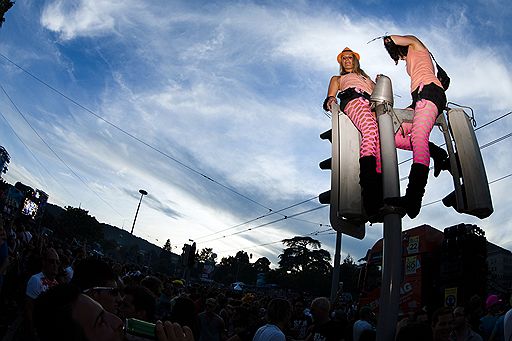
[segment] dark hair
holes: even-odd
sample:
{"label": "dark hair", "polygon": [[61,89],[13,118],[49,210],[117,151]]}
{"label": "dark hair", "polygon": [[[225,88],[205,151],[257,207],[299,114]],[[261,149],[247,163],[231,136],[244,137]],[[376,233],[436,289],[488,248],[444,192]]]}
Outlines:
{"label": "dark hair", "polygon": [[79,262],[75,267],[73,276],[72,283],[79,287],[82,291],[96,286],[105,286],[107,281],[115,281],[116,277],[111,266],[107,263],[99,259],[94,258],[90,257],[92,258],[87,258]]}
{"label": "dark hair", "polygon": [[395,64],[398,64],[399,59],[402,57],[406,57],[408,52],[408,46],[406,46],[396,45],[390,36],[386,36],[383,38],[384,44],[384,46],[392,59],[395,61]]}
{"label": "dark hair", "polygon": [[63,340],[86,341],[85,333],[81,327],[72,317],[73,306],[81,293],[79,288],[70,284],[62,284],[51,288],[47,291],[43,293],[35,300],[34,313],[34,324],[41,341],[58,341]]}
{"label": "dark hair", "polygon": [[269,323],[287,322],[291,315],[291,307],[290,303],[286,300],[281,298],[275,298],[270,301],[267,308],[267,319]]}
{"label": "dark hair", "polygon": [[163,288],[163,282],[158,278],[154,276],[146,276],[141,282],[140,284],[145,287],[149,289],[154,296],[156,297],[160,295]]}
{"label": "dark hair", "polygon": [[154,318],[156,303],[156,301],[154,296],[149,289],[143,286],[129,286],[124,289],[124,294],[133,296],[133,302],[132,302],[134,306],[136,311],[145,311],[148,319],[153,320]]}

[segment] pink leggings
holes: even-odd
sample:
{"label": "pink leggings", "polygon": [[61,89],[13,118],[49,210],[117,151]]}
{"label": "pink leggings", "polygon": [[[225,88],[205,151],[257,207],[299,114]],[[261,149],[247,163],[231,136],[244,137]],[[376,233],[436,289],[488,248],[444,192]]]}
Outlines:
{"label": "pink leggings", "polygon": [[370,105],[369,101],[361,97],[354,99],[347,104],[344,111],[362,135],[362,138],[360,148],[360,157],[367,156],[374,156],[376,159],[376,171],[381,174],[381,166],[380,143],[378,127],[376,117],[371,111]]}
{"label": "pink leggings", "polygon": [[433,127],[438,114],[438,110],[435,104],[428,100],[423,99],[415,103],[416,105],[414,111],[413,123],[402,123],[402,129],[399,129],[395,136],[395,143],[397,148],[413,151],[413,163],[418,163],[429,166],[430,160],[429,146],[428,145],[430,133]]}

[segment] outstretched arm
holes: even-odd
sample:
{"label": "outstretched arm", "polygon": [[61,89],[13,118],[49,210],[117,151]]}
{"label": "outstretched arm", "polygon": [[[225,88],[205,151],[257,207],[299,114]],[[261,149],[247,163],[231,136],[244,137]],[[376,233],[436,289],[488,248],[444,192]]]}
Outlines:
{"label": "outstretched arm", "polygon": [[418,51],[426,49],[425,45],[416,37],[411,35],[407,35],[403,36],[399,35],[390,35],[391,39],[393,40],[396,45],[405,46],[411,46],[416,50]]}

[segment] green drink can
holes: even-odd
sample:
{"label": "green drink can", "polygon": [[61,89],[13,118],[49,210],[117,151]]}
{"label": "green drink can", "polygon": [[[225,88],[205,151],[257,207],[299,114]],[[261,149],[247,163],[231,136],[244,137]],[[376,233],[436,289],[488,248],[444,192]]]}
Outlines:
{"label": "green drink can", "polygon": [[125,322],[125,332],[128,334],[144,338],[151,340],[156,340],[155,329],[155,324],[148,322],[132,318],[128,318]]}

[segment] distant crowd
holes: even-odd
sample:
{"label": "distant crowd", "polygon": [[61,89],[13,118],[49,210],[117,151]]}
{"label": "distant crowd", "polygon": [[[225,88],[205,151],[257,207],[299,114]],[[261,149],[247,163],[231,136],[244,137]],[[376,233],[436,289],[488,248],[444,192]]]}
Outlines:
{"label": "distant crowd", "polygon": [[[376,317],[369,307],[357,307],[354,302],[347,302],[340,299],[333,302],[324,297],[314,297],[291,291],[251,292],[215,287],[199,283],[193,284],[132,264],[123,264],[106,257],[95,256],[83,245],[54,236],[50,237],[36,229],[11,221],[0,219],[0,336],[3,341],[46,340],[142,340],[146,339],[200,341],[282,341],[286,340],[329,341],[363,341],[376,339]],[[512,314],[507,301],[495,295],[489,295],[485,301],[475,296],[467,307],[441,308],[433,312],[419,310],[413,314],[401,317],[396,329],[396,341],[487,340],[512,341]]]}

